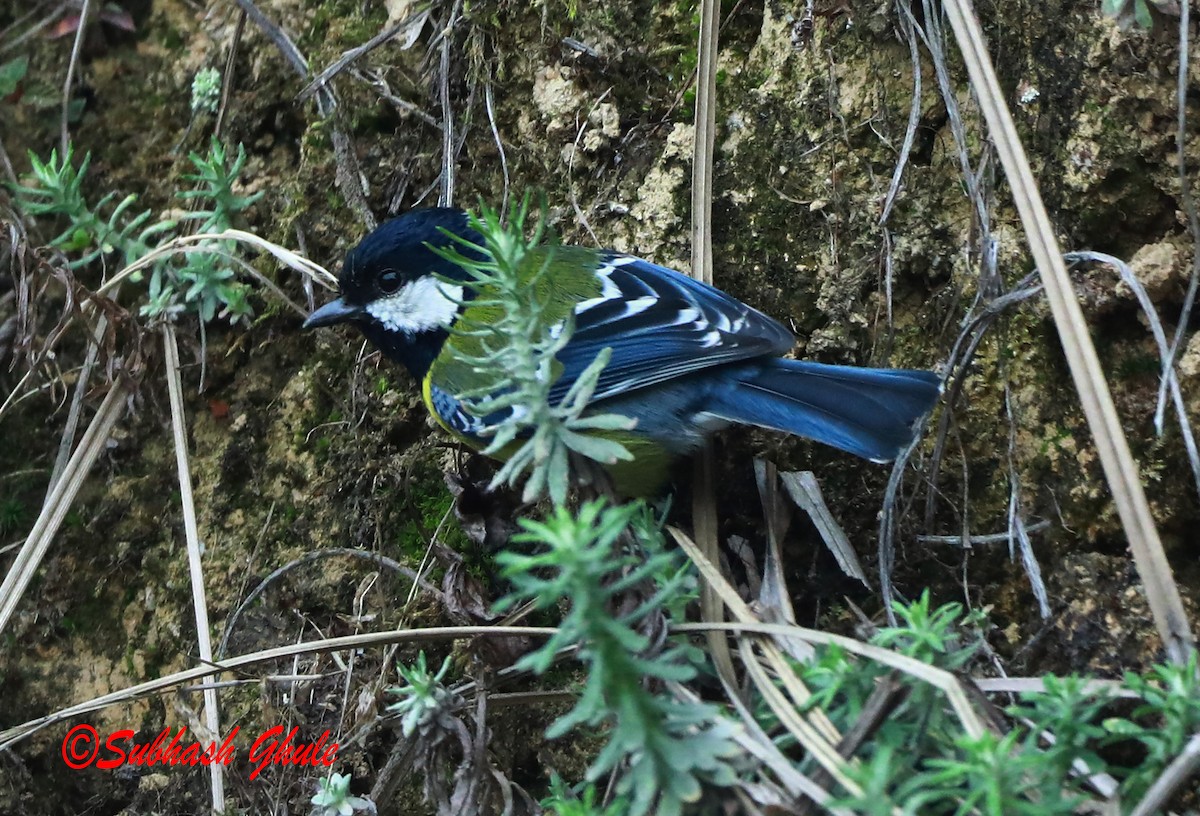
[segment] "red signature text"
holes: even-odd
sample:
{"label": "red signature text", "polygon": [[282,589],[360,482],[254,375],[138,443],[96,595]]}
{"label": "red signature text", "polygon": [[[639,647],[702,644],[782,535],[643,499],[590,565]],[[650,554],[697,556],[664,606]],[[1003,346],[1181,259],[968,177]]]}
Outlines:
{"label": "red signature text", "polygon": [[262,734],[252,745],[249,755],[250,764],[257,765],[248,778],[254,779],[269,765],[331,766],[337,759],[338,743],[329,743],[329,730],[325,731],[315,743],[293,743],[294,738],[300,728],[294,726],[282,740],[275,739],[284,732],[284,726],[280,725],[272,728]]}
{"label": "red signature text", "polygon": [[[220,743],[213,741],[206,745],[193,741],[185,741],[186,727],[180,727],[173,734],[170,728],[165,728],[149,743],[131,744],[135,733],[132,729],[121,729],[112,732],[102,739],[94,726],[87,723],[74,726],[62,740],[61,755],[67,767],[78,770],[93,766],[107,771],[125,765],[151,767],[158,765],[171,766],[229,766],[237,751],[234,740],[241,728],[235,727]],[[299,727],[294,727],[284,735],[285,729],[281,724],[267,730],[253,742],[247,759],[254,767],[248,777],[255,780],[269,765],[285,765],[315,767],[330,767],[337,761],[338,742],[330,742],[330,731],[325,731],[316,742],[296,741]]]}

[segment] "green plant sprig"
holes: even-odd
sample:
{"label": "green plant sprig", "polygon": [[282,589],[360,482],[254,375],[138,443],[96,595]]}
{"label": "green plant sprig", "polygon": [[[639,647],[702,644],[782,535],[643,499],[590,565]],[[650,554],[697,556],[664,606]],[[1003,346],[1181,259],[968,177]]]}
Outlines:
{"label": "green plant sprig", "polygon": [[138,197],[133,194],[127,195],[116,204],[106,219],[99,214],[116,198],[117,193],[109,192],[93,207],[88,205],[82,190],[83,180],[90,163],[90,154],[86,154],[77,170],[73,165],[73,148],[69,145],[60,163],[57,151],[53,149],[48,160],[43,163],[33,152],[28,153],[37,187],[18,185],[14,187],[19,206],[30,216],[65,216],[68,221],[66,229],[51,240],[49,245],[67,252],[84,252],[69,262],[69,267],[76,269],[86,266],[106,254],[117,253],[129,264],[145,255],[153,248],[151,238],[177,227],[174,220],[159,221],[137,232],[152,217],[149,209],[131,216],[127,213]]}
{"label": "green plant sprig", "polygon": [[349,788],[353,778],[351,774],[332,773],[330,776],[318,779],[318,792],[309,800],[313,807],[311,811],[312,816],[351,816],[357,812],[376,813],[375,804],[366,798],[350,795]]}
{"label": "green plant sprig", "polygon": [[475,292],[470,307],[499,317],[487,326],[464,319],[455,334],[475,340],[479,353],[464,351],[458,343],[450,348],[457,362],[469,366],[481,379],[480,386],[457,396],[474,416],[485,418],[502,412],[507,416],[484,431],[492,437],[484,453],[493,455],[517,445],[493,479],[492,486],[514,485],[527,474],[523,497],[529,502],[548,492],[556,507],[565,503],[573,455],[606,465],[633,458],[624,446],[595,432],[629,431],[635,423],[622,415],[585,413],[612,350],[603,349],[556,405],[549,398],[557,376],[556,356],[569,342],[574,325],[570,313],[557,321],[548,317],[538,282],[551,271],[553,246],[536,255],[545,233],[545,218],[538,218],[531,239],[524,236],[530,201],[528,195],[507,227],[497,211],[481,204],[480,215],[470,215],[470,225],[484,237],[482,245],[451,235],[469,255],[453,247],[433,250],[461,267],[469,277],[466,285]]}
{"label": "green plant sprig", "polygon": [[1109,717],[1101,723],[1108,736],[1101,743],[1109,745],[1130,741],[1140,744],[1145,758],[1136,766],[1106,770],[1121,779],[1121,793],[1133,802],[1143,795],[1172,761],[1182,753],[1187,743],[1195,733],[1200,732],[1200,670],[1197,655],[1194,651],[1185,665],[1165,664],[1153,667],[1146,674],[1126,673],[1122,685],[1141,700],[1128,717]]}
{"label": "green plant sprig", "polygon": [[[220,232],[234,227],[239,215],[263,195],[238,196],[232,189],[247,159],[241,144],[231,163],[220,141],[213,139],[207,155],[189,154],[196,172],[183,177],[197,185],[196,189],[178,192],[177,196],[200,207],[176,219],[162,218],[153,222],[150,210],[131,213],[138,196],[130,193],[114,205],[117,193],[105,194],[95,205],[89,205],[83,192],[83,181],[91,159],[87,153],[77,169],[73,162],[73,148],[69,145],[61,160],[55,150],[44,163],[33,152],[29,153],[36,186],[17,185],[13,188],[19,205],[28,215],[64,217],[68,224],[49,244],[75,257],[67,262],[75,270],[114,254],[124,267],[137,261],[177,230],[181,222],[197,222],[201,232]],[[228,258],[239,258],[239,245],[232,241],[207,241],[182,256],[169,256],[151,266],[146,300],[139,309],[143,316],[170,319],[191,310],[206,322],[220,316],[236,323],[253,313],[248,301],[249,288],[238,281]],[[139,273],[132,278],[135,282],[143,279]],[[101,214],[112,207],[107,217]]]}
{"label": "green plant sprig", "polygon": [[451,664],[451,659],[448,655],[436,673],[429,671],[425,653],[422,649],[411,667],[398,663],[397,670],[405,686],[388,688],[388,693],[399,696],[398,701],[389,705],[388,710],[400,716],[402,733],[407,738],[435,719],[457,698],[442,682]]}
{"label": "green plant sprig", "polygon": [[[553,637],[518,662],[517,667],[543,673],[549,669],[557,652],[567,645],[579,645],[578,657],[587,665],[587,676],[574,708],[548,728],[547,737],[557,738],[578,727],[608,726],[608,742],[588,768],[587,779],[593,782],[624,763],[628,766],[617,783],[617,794],[629,796],[629,814],[679,814],[686,804],[699,800],[703,784],[731,785],[737,776],[729,760],[739,752],[733,740],[737,726],[708,704],[685,702],[649,690],[645,683],[687,682],[695,677],[702,653],[684,641],[672,641],[658,654],[647,654],[649,640],[632,627],[687,587],[685,572],[678,569],[678,554],[667,551],[661,537],[646,536],[644,531],[658,527],[646,521],[650,511],[641,503],[610,507],[598,500],[583,504],[575,516],[560,506],[543,522],[520,519],[524,531],[515,541],[541,545],[543,551],[531,556],[506,551],[498,556],[505,577],[512,581],[515,589],[498,604],[500,610],[528,599],[543,610],[569,598],[570,608]],[[618,595],[645,581],[655,581],[657,589],[631,612],[618,618],[609,611]],[[619,541],[628,528],[635,532],[643,551],[624,549]]]}
{"label": "green plant sprig", "polygon": [[[904,674],[890,673],[906,690],[869,742],[860,748],[852,773],[863,794],[827,803],[870,816],[891,816],[895,813],[980,814],[984,816],[1072,816],[1095,804],[1089,776],[1105,775],[1116,780],[1126,813],[1184,750],[1187,743],[1200,728],[1200,675],[1195,655],[1186,666],[1158,665],[1144,674],[1127,674],[1119,690],[1075,677],[1043,677],[1044,689],[1020,694],[1020,701],[1005,709],[1012,722],[1008,732],[968,736],[939,693],[920,680]],[[980,654],[979,613],[966,614],[958,603],[931,608],[928,592],[912,603],[894,605],[901,625],[878,631],[871,642],[942,668],[961,672]],[[832,646],[818,648],[815,660],[797,666],[802,679],[813,695],[808,706],[820,709],[840,732],[856,724],[885,667],[851,657],[843,650]],[[1104,716],[1122,690],[1140,701],[1124,716]],[[1133,767],[1116,766],[1108,756],[1129,755],[1131,746],[1141,760]],[[755,714],[768,732],[779,730],[761,707]],[[780,736],[780,748],[791,749],[791,743]],[[812,760],[805,758],[799,768],[805,772]]]}

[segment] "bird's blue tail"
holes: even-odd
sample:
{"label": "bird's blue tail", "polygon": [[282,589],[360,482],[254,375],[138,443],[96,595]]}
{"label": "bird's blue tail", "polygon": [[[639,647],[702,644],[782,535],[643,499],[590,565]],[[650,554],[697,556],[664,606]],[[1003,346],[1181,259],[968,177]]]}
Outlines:
{"label": "bird's blue tail", "polygon": [[940,392],[940,378],[930,370],[878,369],[831,365],[777,358],[762,365],[731,370],[732,387],[722,388],[706,411],[722,419],[774,429],[806,437],[877,462],[891,461],[912,441],[915,423],[932,408]]}

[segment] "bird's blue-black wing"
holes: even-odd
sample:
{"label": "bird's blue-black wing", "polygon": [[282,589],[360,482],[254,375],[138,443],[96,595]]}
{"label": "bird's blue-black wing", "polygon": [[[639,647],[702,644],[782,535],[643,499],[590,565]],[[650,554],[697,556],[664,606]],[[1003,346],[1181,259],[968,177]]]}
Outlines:
{"label": "bird's blue-black wing", "polygon": [[795,338],[784,326],[723,292],[680,273],[631,256],[601,252],[598,273],[603,287],[600,294],[576,306],[574,331],[567,345],[556,356],[564,368],[551,393],[551,401],[560,400],[578,377],[604,348],[612,348],[612,356],[601,374],[592,401],[604,399],[728,362],[784,353],[792,347]]}

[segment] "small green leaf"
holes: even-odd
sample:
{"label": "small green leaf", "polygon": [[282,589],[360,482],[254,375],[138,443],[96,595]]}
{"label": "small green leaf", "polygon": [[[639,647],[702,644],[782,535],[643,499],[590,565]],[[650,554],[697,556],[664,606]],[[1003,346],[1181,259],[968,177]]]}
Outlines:
{"label": "small green leaf", "polygon": [[602,464],[613,464],[619,461],[629,461],[634,458],[625,447],[616,441],[578,433],[564,428],[560,433],[562,440],[570,449],[579,454]]}
{"label": "small green leaf", "polygon": [[70,123],[75,124],[81,120],[85,111],[87,102],[83,97],[71,99],[67,106],[67,118]]}
{"label": "small green leaf", "polygon": [[25,54],[16,58],[0,64],[0,97],[8,96],[16,92],[28,69],[29,59]]}
{"label": "small green leaf", "polygon": [[[72,231],[68,240],[61,245],[62,249],[69,252],[81,251],[91,245],[91,236],[86,229],[80,227]],[[112,251],[111,246],[102,247],[106,253]]]}
{"label": "small green leaf", "polygon": [[1153,28],[1153,18],[1146,0],[1134,0],[1134,11],[1136,24],[1140,27],[1148,30]]}

